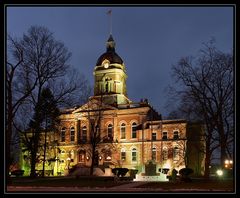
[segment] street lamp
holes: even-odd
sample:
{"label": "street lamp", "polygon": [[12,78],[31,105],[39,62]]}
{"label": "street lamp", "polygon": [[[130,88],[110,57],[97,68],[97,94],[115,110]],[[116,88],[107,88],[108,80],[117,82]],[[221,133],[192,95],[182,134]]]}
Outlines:
{"label": "street lamp", "polygon": [[219,168],[216,172],[219,177],[222,177],[223,175],[223,171],[220,169]]}
{"label": "street lamp", "polygon": [[224,163],[224,167],[228,169],[232,169],[233,164],[233,160],[228,160],[227,158]]}

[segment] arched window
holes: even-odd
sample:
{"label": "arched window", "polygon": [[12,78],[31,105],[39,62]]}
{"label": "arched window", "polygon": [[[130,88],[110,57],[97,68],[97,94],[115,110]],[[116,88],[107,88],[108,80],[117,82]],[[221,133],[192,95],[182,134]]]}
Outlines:
{"label": "arched window", "polygon": [[104,152],[104,157],[105,159],[103,160],[107,161],[111,161],[112,157],[112,155],[111,150],[106,150],[105,154]]}
{"label": "arched window", "polygon": [[107,129],[108,135],[107,133],[108,138],[112,138],[113,136],[113,125],[111,124],[108,125],[108,131]]}
{"label": "arched window", "polygon": [[179,148],[178,147],[174,147],[173,152],[173,160],[179,160],[179,156],[180,158],[179,153]]}
{"label": "arched window", "polygon": [[165,146],[165,148],[163,148],[162,158],[163,160],[167,160],[168,158],[168,150]]}
{"label": "arched window", "polygon": [[74,142],[75,138],[75,131],[74,127],[71,127],[70,130],[70,141],[73,142]]}
{"label": "arched window", "polygon": [[132,162],[136,162],[137,160],[137,150],[138,149],[134,148],[132,150]]}
{"label": "arched window", "polygon": [[153,148],[152,151],[152,160],[156,160],[156,148]]}
{"label": "arched window", "polygon": [[61,140],[59,141],[64,142],[65,142],[65,140],[66,128],[64,126],[61,131]]}
{"label": "arched window", "polygon": [[87,129],[85,125],[82,129],[82,142],[85,143],[87,142]]}
{"label": "arched window", "polygon": [[74,160],[74,151],[72,149],[70,153],[71,162],[75,161]]}
{"label": "arched window", "polygon": [[120,132],[121,130],[121,139],[126,139],[126,126],[123,122],[121,125]]}
{"label": "arched window", "polygon": [[136,138],[137,137],[136,132],[137,128],[137,124],[134,122],[132,125],[132,138]]}
{"label": "arched window", "polygon": [[124,161],[126,160],[126,152],[124,148],[122,148],[121,151],[121,160]]}

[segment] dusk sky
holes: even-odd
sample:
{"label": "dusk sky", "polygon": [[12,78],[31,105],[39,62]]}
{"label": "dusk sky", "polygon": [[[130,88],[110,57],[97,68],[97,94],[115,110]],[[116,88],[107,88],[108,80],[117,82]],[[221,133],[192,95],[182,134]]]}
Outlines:
{"label": "dusk sky", "polygon": [[11,36],[21,37],[28,29],[32,25],[44,26],[54,33],[54,37],[58,40],[62,41],[72,54],[70,62],[78,71],[86,76],[91,84],[94,84],[93,70],[100,55],[106,51],[106,42],[109,36],[110,30],[110,22],[109,15],[106,14],[110,8],[112,11],[112,31],[113,37],[116,43],[116,51],[125,63],[128,77],[127,82],[127,92],[130,99],[137,102],[142,98],[147,98],[152,106],[165,117],[168,113],[168,109],[164,109],[167,99],[165,89],[169,84],[173,82],[171,78],[171,66],[177,63],[181,57],[190,55],[194,56],[198,54],[199,49],[203,47],[202,43],[208,41],[214,36],[218,49],[224,52],[230,52],[233,47],[233,7],[170,7],[163,7],[159,6],[149,7],[83,7],[79,6],[67,7],[7,7],[6,19],[7,31]]}

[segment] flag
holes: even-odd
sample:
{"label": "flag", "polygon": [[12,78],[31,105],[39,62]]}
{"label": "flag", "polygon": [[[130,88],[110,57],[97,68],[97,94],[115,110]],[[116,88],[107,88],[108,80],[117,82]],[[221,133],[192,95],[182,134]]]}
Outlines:
{"label": "flag", "polygon": [[110,10],[106,13],[109,15],[111,15],[112,11],[113,10]]}

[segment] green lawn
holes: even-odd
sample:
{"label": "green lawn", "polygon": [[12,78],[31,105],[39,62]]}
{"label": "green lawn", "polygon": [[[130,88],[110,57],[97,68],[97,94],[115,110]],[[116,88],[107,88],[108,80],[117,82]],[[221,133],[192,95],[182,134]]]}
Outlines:
{"label": "green lawn", "polygon": [[107,187],[112,187],[120,184],[129,183],[129,181],[124,181],[116,182],[115,183],[113,179],[102,177],[86,177],[74,178],[76,177],[70,178],[65,177],[59,178],[38,178],[32,179],[28,177],[20,177],[16,178],[12,178],[12,182],[11,186],[39,186],[58,187]]}
{"label": "green lawn", "polygon": [[181,181],[173,182],[149,182],[149,183],[138,186],[138,188],[162,188],[163,190],[182,189],[191,189],[199,189],[204,191],[204,189],[208,190],[212,190],[217,191],[215,190],[224,191],[233,191],[234,189],[234,184],[233,180],[205,180],[201,179],[203,180],[194,180],[191,182],[185,183],[187,182],[179,182]]}
{"label": "green lawn", "polygon": [[[131,182],[132,181],[122,181],[114,182],[113,178],[97,177],[86,177],[74,178],[76,177],[70,178],[65,177],[53,178],[41,178],[31,179],[28,177],[20,177],[18,178],[12,178],[12,182],[11,186],[26,186],[59,187],[87,187],[92,188],[96,187],[103,188],[107,188],[112,187]],[[137,186],[137,188],[143,188],[146,190],[147,187],[151,192],[151,189],[161,189],[164,191],[175,191],[179,190],[184,191],[193,190],[206,191],[221,191],[234,192],[234,184],[233,180],[214,180],[194,179],[193,181],[188,183],[180,181],[172,182],[150,182]]]}

